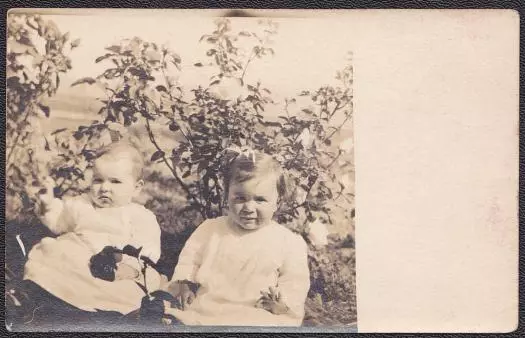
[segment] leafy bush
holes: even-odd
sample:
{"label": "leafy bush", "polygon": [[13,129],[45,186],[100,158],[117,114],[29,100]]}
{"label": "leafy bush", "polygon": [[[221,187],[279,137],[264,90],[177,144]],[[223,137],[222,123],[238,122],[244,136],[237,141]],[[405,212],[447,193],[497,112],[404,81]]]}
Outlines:
{"label": "leafy bush", "polygon": [[[150,161],[165,164],[189,201],[187,209],[197,210],[203,219],[222,215],[226,200],[221,180],[228,148],[246,146],[271,154],[282,164],[295,188],[295,197],[282,205],[277,216],[279,221],[302,234],[307,223],[319,218],[331,223],[331,211],[327,204],[337,196],[351,196],[343,183],[338,181],[335,171],[349,162],[345,160],[344,150],[332,145],[334,136],[352,117],[352,68],[350,64],[339,73],[340,87],[325,86],[314,91],[303,91],[300,95],[310,98],[312,106],[301,110],[301,115],[291,115],[285,107],[280,115],[273,121],[263,114],[268,105],[272,104],[271,91],[260,83],[245,84],[246,71],[253,60],[274,53],[267,45],[271,36],[276,33],[276,25],[270,22],[264,22],[264,36],[254,32],[233,32],[229,20],[218,20],[215,32],[200,39],[211,45],[206,54],[216,70],[208,87],[198,87],[187,93],[171,74],[180,71],[181,57],[168,48],[136,37],[106,48],[107,52],[96,59],[96,62],[110,62],[110,67],[97,77],[80,79],[72,85],[85,83],[99,86],[105,90],[107,96],[100,99],[104,105],[100,110],[104,124],[120,124],[125,127],[138,123],[143,123],[149,139],[155,148]],[[165,149],[161,146],[153,124],[163,124],[179,142],[174,148]],[[75,136],[80,139],[88,134],[89,128],[79,127]],[[250,53],[245,53],[236,43],[252,46]],[[227,97],[221,87],[231,92],[238,92],[240,96]],[[201,61],[195,67],[205,67]],[[286,105],[297,101],[291,98]]]}
{"label": "leafy bush", "polygon": [[[62,34],[52,21],[47,21],[36,15],[12,15],[7,17],[6,94],[7,99],[6,112],[6,180],[7,184],[6,195],[6,219],[24,218],[24,220],[31,219],[35,210],[34,187],[40,186],[42,176],[47,175],[50,170],[54,170],[54,176],[63,175],[60,169],[68,160],[73,161],[74,156],[66,160],[67,155],[75,155],[61,139],[57,138],[49,142],[43,139],[39,122],[42,117],[49,117],[50,111],[48,99],[55,94],[59,86],[61,74],[68,72],[72,67],[69,53],[80,44],[80,39],[70,41],[69,33]],[[55,161],[48,162],[49,158],[43,149],[51,151],[53,146]],[[66,178],[68,182],[75,176],[81,176],[81,172],[76,170]],[[72,162],[65,164],[68,168],[73,167]],[[59,186],[64,187],[65,182],[59,182]],[[61,132],[57,131],[53,136]]]}

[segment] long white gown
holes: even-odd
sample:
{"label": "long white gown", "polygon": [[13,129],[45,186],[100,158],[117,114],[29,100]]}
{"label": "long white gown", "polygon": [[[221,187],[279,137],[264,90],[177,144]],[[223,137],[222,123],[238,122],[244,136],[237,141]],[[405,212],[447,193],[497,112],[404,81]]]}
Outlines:
{"label": "long white gown", "polygon": [[[141,253],[156,262],[160,256],[160,228],[153,213],[141,206],[133,203],[118,208],[95,208],[85,195],[64,201],[56,199],[45,219],[46,225],[54,232],[61,235],[56,238],[45,238],[30,251],[25,267],[24,279],[31,280],[55,296],[80,309],[88,311],[104,310],[109,311],[116,311],[126,314],[139,308],[144,293],[134,280],[118,280],[110,282],[93,277],[89,268],[90,258],[107,246],[114,246],[121,249],[127,244],[143,248]],[[148,284],[154,290],[158,288],[159,276],[151,267],[146,274]]]}
{"label": "long white gown", "polygon": [[[208,220],[199,226],[187,242],[180,256],[172,280],[189,280],[200,284],[195,301],[185,310],[170,308],[165,311],[188,325],[225,325],[248,326],[296,326],[301,324],[304,314],[304,303],[310,286],[306,244],[302,238],[281,225],[274,222],[260,229],[247,231],[229,223],[227,216]],[[254,307],[261,295],[261,291],[268,291],[269,287],[277,287],[290,311],[282,315],[275,315],[263,309]]]}

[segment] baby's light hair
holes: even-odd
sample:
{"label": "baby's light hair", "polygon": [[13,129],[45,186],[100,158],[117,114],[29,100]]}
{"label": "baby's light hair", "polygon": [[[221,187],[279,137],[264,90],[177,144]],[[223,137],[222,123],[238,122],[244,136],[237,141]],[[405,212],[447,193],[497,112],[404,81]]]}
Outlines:
{"label": "baby's light hair", "polygon": [[228,196],[229,190],[229,186],[233,183],[241,183],[256,178],[265,178],[269,176],[275,177],[277,193],[280,199],[287,195],[287,183],[280,163],[268,154],[256,151],[251,151],[250,154],[240,153],[230,164],[227,168],[224,174],[224,179],[225,195]]}
{"label": "baby's light hair", "polygon": [[106,157],[117,160],[122,159],[129,159],[132,164],[132,173],[135,179],[138,181],[143,178],[143,174],[145,163],[144,158],[140,151],[131,143],[127,141],[121,141],[112,143],[104,147],[98,151],[96,156],[95,161],[104,157]]}

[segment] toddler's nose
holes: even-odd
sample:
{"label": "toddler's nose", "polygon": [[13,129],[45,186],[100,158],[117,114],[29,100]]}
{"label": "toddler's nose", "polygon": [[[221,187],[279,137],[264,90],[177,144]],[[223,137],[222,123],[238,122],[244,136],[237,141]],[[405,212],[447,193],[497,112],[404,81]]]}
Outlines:
{"label": "toddler's nose", "polygon": [[241,210],[243,214],[250,214],[255,213],[255,210],[254,203],[251,202],[251,201],[243,204],[243,206]]}

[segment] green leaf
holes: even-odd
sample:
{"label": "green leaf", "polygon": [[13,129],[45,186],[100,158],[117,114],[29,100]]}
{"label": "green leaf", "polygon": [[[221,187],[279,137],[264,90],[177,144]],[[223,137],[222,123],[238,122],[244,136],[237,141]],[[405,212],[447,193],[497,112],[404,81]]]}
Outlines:
{"label": "green leaf", "polygon": [[43,111],[46,117],[49,117],[50,115],[50,108],[47,106],[40,104],[38,104],[39,108]]}
{"label": "green leaf", "polygon": [[96,151],[92,150],[86,150],[88,149],[84,150],[83,149],[82,153],[87,161],[89,161],[95,158],[96,156]]}
{"label": "green leaf", "polygon": [[96,83],[96,80],[90,77],[84,77],[86,78],[82,78],[76,81],[71,84],[72,87],[81,84],[86,83],[90,85]]}
{"label": "green leaf", "polygon": [[62,128],[58,129],[52,132],[51,135],[54,135],[62,132],[67,130],[67,128]]}
{"label": "green leaf", "polygon": [[229,38],[225,38],[226,44],[229,52],[232,49],[234,49],[233,45],[230,39]]}
{"label": "green leaf", "polygon": [[75,48],[79,46],[81,41],[78,37],[77,39],[74,40],[70,43],[71,47],[71,48]]}
{"label": "green leaf", "polygon": [[121,51],[121,47],[116,45],[111,46],[106,48],[105,49],[110,51],[114,53],[120,53]]}
{"label": "green leaf", "polygon": [[282,127],[282,124],[278,122],[265,121],[261,121],[261,125],[262,124],[267,127]]}
{"label": "green leaf", "polygon": [[74,174],[78,177],[82,179],[84,178],[84,175],[81,169],[79,168],[74,168],[73,171]]}
{"label": "green leaf", "polygon": [[44,137],[45,144],[44,148],[46,151],[50,151],[51,150],[50,147],[49,143],[47,139],[47,138]]}
{"label": "green leaf", "polygon": [[175,64],[181,63],[181,58],[178,54],[174,53],[171,53],[171,55],[173,59]]}
{"label": "green leaf", "polygon": [[115,54],[112,54],[108,53],[104,55],[96,58],[95,61],[95,63],[99,63],[99,62],[104,60],[114,55]]}
{"label": "green leaf", "polygon": [[314,112],[310,109],[302,109],[303,112],[310,115],[314,114]]}
{"label": "green leaf", "polygon": [[168,91],[166,87],[162,85],[158,85],[157,87],[156,85],[156,90],[160,92],[165,92],[167,93]]}
{"label": "green leaf", "polygon": [[160,150],[157,150],[151,157],[151,162],[154,162],[164,157],[165,154],[164,151]]}

